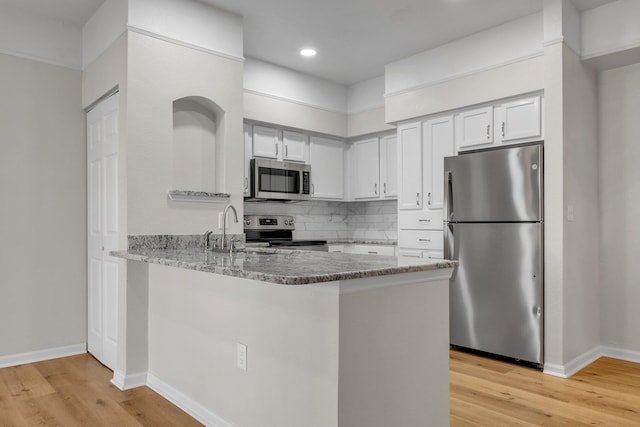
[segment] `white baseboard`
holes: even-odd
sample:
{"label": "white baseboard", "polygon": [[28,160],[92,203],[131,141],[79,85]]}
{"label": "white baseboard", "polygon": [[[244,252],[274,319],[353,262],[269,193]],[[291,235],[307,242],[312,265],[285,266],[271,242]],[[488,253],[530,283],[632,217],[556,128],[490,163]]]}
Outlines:
{"label": "white baseboard", "polygon": [[583,354],[575,358],[571,361],[564,365],[558,365],[549,363],[545,363],[543,373],[564,378],[568,378],[603,356],[637,363],[640,363],[640,352],[636,351],[628,350],[607,346],[598,346]]}
{"label": "white baseboard", "polygon": [[147,374],[147,386],[180,408],[200,422],[204,424],[208,427],[233,427],[233,425],[223,419],[189,397],[180,391],[169,385],[151,373]]}
{"label": "white baseboard", "polygon": [[549,363],[545,363],[543,373],[563,378],[568,378],[595,361],[602,356],[602,347],[598,346],[581,355],[580,355],[564,365],[558,365]]}
{"label": "white baseboard", "polygon": [[602,346],[602,352],[603,356],[609,357],[622,360],[638,363],[640,363],[640,352],[631,350],[621,349],[614,347],[606,346]]}
{"label": "white baseboard", "polygon": [[0,356],[0,368],[3,368],[42,361],[87,353],[87,343],[82,343],[80,344],[72,345],[17,354],[4,356]]}
{"label": "white baseboard", "polygon": [[112,385],[113,384],[121,390],[126,390],[146,385],[147,383],[147,372],[143,372],[134,374],[125,375],[118,371],[114,371],[114,375],[111,381]]}

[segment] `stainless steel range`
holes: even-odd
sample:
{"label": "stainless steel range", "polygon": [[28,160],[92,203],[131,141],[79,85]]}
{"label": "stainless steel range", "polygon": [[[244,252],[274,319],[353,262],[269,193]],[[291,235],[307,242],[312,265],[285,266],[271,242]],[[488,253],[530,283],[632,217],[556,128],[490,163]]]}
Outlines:
{"label": "stainless steel range", "polygon": [[295,229],[295,221],[293,216],[277,215],[244,215],[244,230],[247,243],[266,243],[269,247],[287,249],[307,250],[328,251],[327,240],[293,240],[293,232]]}

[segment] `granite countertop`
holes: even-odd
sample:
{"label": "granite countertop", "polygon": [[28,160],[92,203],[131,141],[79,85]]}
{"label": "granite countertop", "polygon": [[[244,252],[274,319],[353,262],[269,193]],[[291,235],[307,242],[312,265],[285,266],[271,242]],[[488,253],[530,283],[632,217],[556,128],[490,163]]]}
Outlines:
{"label": "granite countertop", "polygon": [[154,249],[137,248],[126,251],[111,252],[111,256],[132,260],[243,278],[286,285],[300,285],[387,275],[452,268],[458,264],[454,261],[421,259],[385,256],[376,256],[296,250],[285,250],[265,248],[250,248],[233,254],[213,252],[195,248],[169,249],[158,248]]}

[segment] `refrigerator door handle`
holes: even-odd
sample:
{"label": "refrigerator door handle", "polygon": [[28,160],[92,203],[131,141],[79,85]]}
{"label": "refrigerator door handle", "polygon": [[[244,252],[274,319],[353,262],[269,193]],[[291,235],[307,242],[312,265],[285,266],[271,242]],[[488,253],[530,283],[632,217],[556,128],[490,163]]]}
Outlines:
{"label": "refrigerator door handle", "polygon": [[444,187],[444,198],[443,203],[444,221],[453,221],[453,202],[452,195],[453,197],[452,179],[452,175],[451,171],[445,171]]}
{"label": "refrigerator door handle", "polygon": [[444,238],[444,246],[443,250],[444,254],[444,259],[451,260],[455,260],[455,249],[454,245],[455,241],[454,230],[454,224],[445,223],[443,228]]}

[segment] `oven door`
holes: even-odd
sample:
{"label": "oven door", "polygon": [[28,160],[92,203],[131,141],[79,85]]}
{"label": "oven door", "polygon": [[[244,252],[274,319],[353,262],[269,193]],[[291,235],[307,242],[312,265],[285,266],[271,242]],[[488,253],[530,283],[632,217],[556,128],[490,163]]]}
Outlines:
{"label": "oven door", "polygon": [[309,173],[310,165],[295,164],[261,159],[251,159],[252,185],[252,196],[256,199],[287,200],[310,200],[310,195],[308,189]]}

